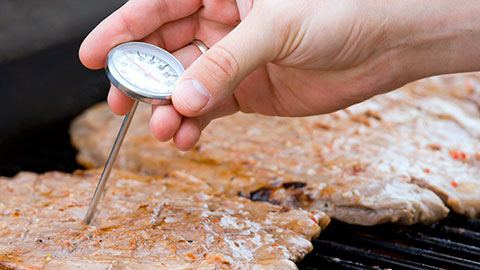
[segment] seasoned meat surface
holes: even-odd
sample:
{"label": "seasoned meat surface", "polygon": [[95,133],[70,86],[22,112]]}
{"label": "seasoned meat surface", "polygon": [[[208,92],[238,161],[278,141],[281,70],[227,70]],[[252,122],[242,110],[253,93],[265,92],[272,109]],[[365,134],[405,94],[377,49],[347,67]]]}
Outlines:
{"label": "seasoned meat surface", "polygon": [[[239,194],[254,200],[270,201],[275,204],[325,211],[329,216],[350,223],[368,225],[389,222],[407,224],[435,222],[447,215],[449,206],[453,211],[472,217],[480,217],[480,112],[480,74],[475,74],[453,75],[430,78],[406,86],[400,89],[332,114],[300,118],[269,117],[253,114],[238,114],[213,121],[204,132],[199,143],[191,152],[180,152],[170,143],[157,142],[150,133],[148,122],[150,115],[149,107],[142,107],[134,120],[119,157],[117,167],[146,175],[179,174],[192,171],[198,179],[204,180],[219,194]],[[79,151],[78,161],[88,167],[103,166],[121,120],[110,112],[107,106],[103,104],[94,107],[75,120],[71,127],[72,141]]]}
{"label": "seasoned meat surface", "polygon": [[263,202],[254,202],[238,196],[232,197],[211,194],[207,184],[198,181],[194,184],[174,177],[162,178],[145,178],[117,171],[112,174],[97,213],[90,227],[82,222],[101,171],[91,170],[69,174],[54,172],[39,175],[32,173],[21,173],[12,179],[0,178],[0,257],[0,269],[296,269],[294,261],[299,260],[313,248],[310,242],[329,221],[328,217],[319,211],[308,211],[277,206]]}

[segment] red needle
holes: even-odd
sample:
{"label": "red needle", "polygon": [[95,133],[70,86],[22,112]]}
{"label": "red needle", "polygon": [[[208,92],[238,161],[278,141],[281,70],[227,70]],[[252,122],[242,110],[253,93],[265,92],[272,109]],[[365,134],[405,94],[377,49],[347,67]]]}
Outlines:
{"label": "red needle", "polygon": [[144,72],[144,74],[150,77],[159,83],[162,83],[150,73],[149,73],[143,68],[130,58],[127,54],[123,53],[126,57],[127,59],[133,63]]}

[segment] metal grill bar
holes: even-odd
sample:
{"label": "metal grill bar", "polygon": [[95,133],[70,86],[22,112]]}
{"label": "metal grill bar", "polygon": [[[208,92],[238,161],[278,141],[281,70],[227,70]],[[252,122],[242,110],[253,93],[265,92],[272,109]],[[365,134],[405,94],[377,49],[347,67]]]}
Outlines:
{"label": "metal grill bar", "polygon": [[454,215],[450,215],[449,218],[442,221],[442,224],[446,224],[474,230],[478,232],[480,231],[480,219],[476,219],[466,218],[462,216]]}
{"label": "metal grill bar", "polygon": [[447,239],[429,236],[423,234],[415,231],[410,230],[405,232],[403,231],[397,233],[410,240],[411,243],[415,246],[419,246],[426,249],[432,249],[436,251],[440,251],[445,253],[457,255],[467,259],[474,260],[480,258],[480,248],[478,247],[457,242]]}
{"label": "metal grill bar", "polygon": [[467,268],[472,267],[480,269],[480,263],[466,259],[437,252],[427,249],[418,248],[414,246],[409,246],[393,242],[384,241],[377,239],[359,236],[355,234],[345,234],[343,235],[337,235],[337,239],[340,241],[344,240],[358,244],[362,246],[368,246],[371,248],[384,252],[390,252],[397,256],[400,255],[407,257],[415,258],[419,261],[430,263],[433,265],[441,264],[446,266]]}
{"label": "metal grill bar", "polygon": [[[396,258],[388,255],[382,254],[377,250],[373,250],[354,247],[350,245],[327,240],[318,239],[314,241],[315,249],[319,249],[319,253],[326,251],[330,256],[336,254],[340,257],[361,262],[366,264],[370,264],[373,268],[379,269],[379,267],[398,268],[416,270],[435,270],[442,269],[437,267],[423,263],[401,258]],[[317,269],[321,269],[318,266]]]}
{"label": "metal grill bar", "polygon": [[[469,244],[462,243],[457,234],[451,235],[446,235],[441,238],[440,239],[438,231],[424,226],[399,227],[397,226],[384,226],[374,232],[373,233],[371,228],[365,227],[357,227],[356,233],[361,235],[361,237],[373,238],[383,240],[390,239],[407,246],[412,246],[452,255],[456,257],[461,257],[470,260],[477,261],[480,256],[480,247]],[[475,242],[474,244],[479,244],[479,242]]]}
{"label": "metal grill bar", "polygon": [[452,234],[456,236],[454,237],[460,238],[472,244],[473,245],[478,244],[480,241],[480,233],[478,232],[471,231],[460,227],[455,227],[444,225],[440,226],[439,225],[436,229],[443,233],[452,235]]}
{"label": "metal grill bar", "polygon": [[306,270],[316,270],[320,268],[323,269],[343,269],[364,270],[370,270],[379,269],[369,266],[365,265],[361,263],[342,259],[330,256],[323,255],[317,254],[311,258],[314,259],[308,263],[305,259],[299,269]]}
{"label": "metal grill bar", "polygon": [[453,214],[438,224],[430,226],[400,226],[391,224],[369,227],[350,225],[333,220],[330,226],[321,234],[319,238],[313,241],[314,251],[298,264],[299,269],[322,269],[327,265],[329,269],[480,269],[480,243],[477,239],[480,229],[480,221]]}

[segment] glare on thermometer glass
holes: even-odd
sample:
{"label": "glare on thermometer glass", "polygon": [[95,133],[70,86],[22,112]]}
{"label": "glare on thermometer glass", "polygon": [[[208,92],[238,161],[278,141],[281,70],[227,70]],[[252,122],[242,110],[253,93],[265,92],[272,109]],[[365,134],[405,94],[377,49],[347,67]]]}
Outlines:
{"label": "glare on thermometer glass", "polygon": [[119,150],[127,131],[139,101],[147,102],[154,105],[171,104],[171,98],[176,82],[184,69],[180,62],[172,55],[163,49],[147,43],[137,42],[128,42],[114,47],[109,53],[107,57],[106,70],[107,76],[114,86],[128,96],[135,100],[131,110],[125,117],[119,131],[95,191],[84,221],[86,224],[90,224],[94,216],[98,204],[105,188],[105,186]]}

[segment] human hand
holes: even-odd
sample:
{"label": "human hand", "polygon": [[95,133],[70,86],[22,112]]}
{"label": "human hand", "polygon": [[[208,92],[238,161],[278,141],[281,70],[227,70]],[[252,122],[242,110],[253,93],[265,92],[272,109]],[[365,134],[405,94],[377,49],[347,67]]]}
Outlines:
{"label": "human hand", "polygon": [[[431,18],[430,6],[412,1],[388,2],[346,0],[340,1],[293,0],[289,1],[260,0],[255,2],[244,0],[232,1],[196,0],[132,0],[104,21],[86,38],[80,50],[80,59],[89,68],[103,68],[106,55],[111,48],[120,43],[133,40],[142,40],[170,50],[187,68],[181,77],[172,98],[173,105],[155,107],[151,119],[152,132],[161,141],[172,139],[182,151],[191,148],[199,138],[201,130],[213,119],[239,111],[285,116],[301,116],[332,112],[363,100],[380,93],[394,89],[410,81],[430,75],[458,71],[465,61],[458,60],[458,54],[442,54],[451,43],[447,38],[439,39],[454,30],[454,26],[437,29]],[[112,87],[108,99],[112,110],[119,114],[127,113],[133,101]],[[437,16],[449,13],[459,5],[446,0],[438,0],[436,8],[442,12],[432,13]],[[463,20],[478,11],[478,4],[472,1],[463,1],[466,6],[462,10]],[[188,44],[195,39],[201,40],[211,47],[201,58],[197,48]],[[432,47],[426,38],[429,34],[439,47]],[[475,38],[461,44],[472,45]],[[461,21],[458,15],[449,21]],[[471,65],[462,69],[471,69],[477,67]],[[446,61],[450,65],[437,65]]]}

